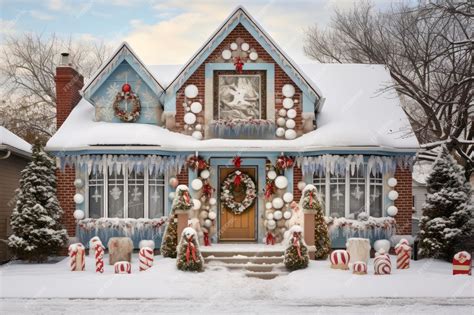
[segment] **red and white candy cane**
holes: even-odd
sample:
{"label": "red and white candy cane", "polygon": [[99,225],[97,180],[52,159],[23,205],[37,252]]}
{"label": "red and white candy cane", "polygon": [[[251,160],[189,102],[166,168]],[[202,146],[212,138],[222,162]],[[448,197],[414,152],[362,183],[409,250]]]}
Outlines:
{"label": "red and white candy cane", "polygon": [[397,255],[397,269],[408,269],[410,264],[410,260],[411,252],[412,248],[407,244],[401,242],[395,246],[395,252]]}
{"label": "red and white candy cane", "polygon": [[358,261],[353,263],[353,273],[356,274],[367,274],[367,264],[364,262]]}
{"label": "red and white candy cane", "polygon": [[114,270],[116,274],[130,274],[131,272],[131,265],[129,262],[125,261],[119,261],[121,262],[116,262],[114,265]]}
{"label": "red and white candy cane", "polygon": [[346,270],[350,268],[348,266],[350,259],[350,254],[345,250],[335,250],[331,253],[330,258],[331,264],[331,268],[338,269],[342,269]]}
{"label": "red and white candy cane", "polygon": [[152,249],[148,247],[142,247],[139,252],[139,269],[140,271],[144,271],[152,267],[154,259],[154,254],[153,249]]}
{"label": "red and white candy cane", "polygon": [[103,273],[104,271],[104,263],[103,259],[104,255],[104,248],[102,244],[100,243],[96,243],[94,248],[95,252],[96,270],[96,272]]}
{"label": "red and white candy cane", "polygon": [[73,271],[84,271],[85,269],[85,247],[80,243],[75,243],[70,245],[68,249],[68,253],[70,258],[70,270]]}
{"label": "red and white candy cane", "polygon": [[391,263],[390,258],[389,258],[385,255],[380,255],[375,258],[374,263],[374,271],[376,275],[386,275],[391,273]]}

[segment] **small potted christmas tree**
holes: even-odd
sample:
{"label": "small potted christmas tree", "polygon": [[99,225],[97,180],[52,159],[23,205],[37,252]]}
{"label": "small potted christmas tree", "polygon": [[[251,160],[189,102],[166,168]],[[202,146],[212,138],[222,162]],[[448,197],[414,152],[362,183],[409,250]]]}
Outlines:
{"label": "small potted christmas tree", "polygon": [[177,269],[184,271],[203,271],[203,262],[204,260],[200,252],[196,232],[192,227],[188,227],[183,230],[178,248],[177,259]]}
{"label": "small potted christmas tree", "polygon": [[290,237],[289,241],[288,246],[285,251],[284,259],[284,263],[287,269],[292,270],[290,271],[307,268],[309,261],[308,249],[303,239],[302,232],[302,228],[298,225],[294,225],[289,231]]}

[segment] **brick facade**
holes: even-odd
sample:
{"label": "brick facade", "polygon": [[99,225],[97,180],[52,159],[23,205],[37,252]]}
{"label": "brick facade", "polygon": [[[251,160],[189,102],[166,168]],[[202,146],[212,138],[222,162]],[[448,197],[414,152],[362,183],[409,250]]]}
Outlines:
{"label": "brick facade", "polygon": [[401,168],[397,168],[395,173],[395,177],[397,180],[397,184],[394,188],[399,194],[399,198],[395,201],[395,205],[398,209],[398,213],[395,217],[397,224],[397,234],[402,235],[411,235],[412,231],[412,209],[413,205],[412,188],[412,174],[409,169]]}
{"label": "brick facade", "polygon": [[293,169],[293,190],[294,200],[298,202],[300,200],[302,193],[298,188],[298,182],[302,181],[303,179],[302,171],[300,167],[294,166]]}

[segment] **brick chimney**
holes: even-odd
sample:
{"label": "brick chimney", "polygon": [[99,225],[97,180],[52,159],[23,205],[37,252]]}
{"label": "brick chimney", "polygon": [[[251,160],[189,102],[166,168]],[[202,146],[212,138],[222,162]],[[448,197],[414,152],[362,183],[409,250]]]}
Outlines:
{"label": "brick chimney", "polygon": [[61,63],[56,69],[55,84],[56,82],[56,99],[57,121],[57,128],[59,128],[66,119],[72,110],[82,98],[79,92],[82,88],[84,84],[83,76],[76,71],[69,62],[69,53],[61,53]]}
{"label": "brick chimney", "polygon": [[[56,69],[55,84],[56,82],[56,92],[57,128],[59,129],[70,113],[80,100],[81,96],[79,92],[82,88],[84,84],[83,76],[74,69],[70,63],[68,53],[62,53],[60,65]],[[67,166],[64,171],[56,170],[57,184],[57,197],[61,207],[64,212],[62,221],[70,237],[75,237],[76,222],[73,216],[76,206],[73,199],[75,194],[76,189],[74,185],[75,175],[75,169]]]}

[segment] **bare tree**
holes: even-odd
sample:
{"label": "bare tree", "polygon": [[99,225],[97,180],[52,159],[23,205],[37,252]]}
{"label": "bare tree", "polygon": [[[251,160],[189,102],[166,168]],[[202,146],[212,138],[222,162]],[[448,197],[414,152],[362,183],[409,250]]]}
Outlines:
{"label": "bare tree", "polygon": [[452,153],[466,168],[467,177],[473,172],[473,138],[474,134],[473,117],[474,112],[473,99],[473,36],[472,20],[474,5],[468,1],[451,1],[445,0],[412,6],[404,4],[391,7],[387,12],[377,12],[370,3],[359,5],[348,11],[336,10],[333,18],[328,28],[323,30],[315,26],[309,29],[306,34],[305,54],[321,62],[386,64],[395,82],[394,86],[402,97],[405,111],[410,119],[416,135],[425,148],[430,149],[444,143]]}
{"label": "bare tree", "polygon": [[32,33],[25,33],[20,35],[9,36],[4,39],[3,48],[0,52],[0,76],[3,89],[0,105],[0,123],[28,140],[38,138],[44,142],[54,133],[55,127],[56,97],[54,77],[56,66],[60,63],[60,52],[70,52],[72,63],[85,78],[89,77],[105,60],[110,51],[109,47],[102,42],[84,41],[74,41],[70,39],[63,39],[54,35],[48,36]]}

